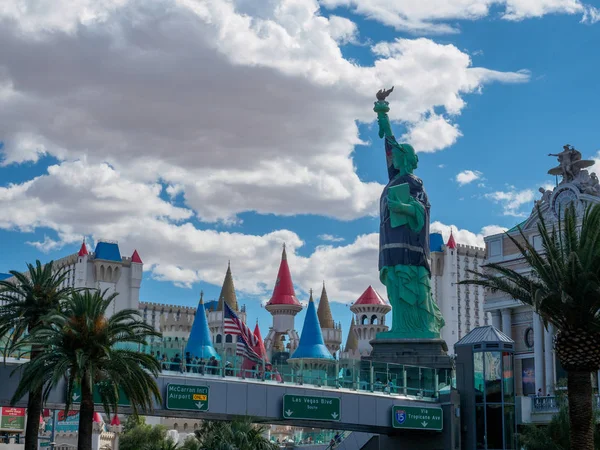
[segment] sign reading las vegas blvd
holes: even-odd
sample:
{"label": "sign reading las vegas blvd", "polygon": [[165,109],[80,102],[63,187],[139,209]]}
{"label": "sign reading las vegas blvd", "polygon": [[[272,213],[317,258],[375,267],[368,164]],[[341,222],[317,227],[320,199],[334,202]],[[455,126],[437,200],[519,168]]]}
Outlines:
{"label": "sign reading las vegas blvd", "polygon": [[283,400],[283,419],[304,419],[330,421],[339,421],[341,414],[340,398],[329,397],[303,396],[299,395],[284,395]]}
{"label": "sign reading las vegas blvd", "polygon": [[443,412],[441,408],[437,407],[420,407],[398,406],[393,406],[392,411],[392,424],[393,428],[408,429],[417,429],[424,430],[441,431],[443,427]]}
{"label": "sign reading las vegas blvd", "polygon": [[166,409],[172,410],[208,411],[209,407],[209,386],[200,386],[173,384],[168,384],[166,391]]}

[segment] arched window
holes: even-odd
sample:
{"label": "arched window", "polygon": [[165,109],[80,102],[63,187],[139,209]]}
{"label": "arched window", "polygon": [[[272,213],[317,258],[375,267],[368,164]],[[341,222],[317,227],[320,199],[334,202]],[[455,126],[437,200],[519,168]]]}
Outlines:
{"label": "arched window", "polygon": [[368,319],[367,315],[363,315],[361,319],[361,325],[365,325],[368,324]]}
{"label": "arched window", "polygon": [[232,335],[228,334],[227,334],[225,338],[225,342],[228,343],[232,343],[233,339],[232,340]]}
{"label": "arched window", "polygon": [[174,423],[173,428],[173,429],[177,431],[179,428],[179,427],[178,423]]}
{"label": "arched window", "polygon": [[222,343],[222,338],[221,334],[217,334],[216,339],[216,343]]}
{"label": "arched window", "polygon": [[184,423],[183,429],[185,432],[188,428],[188,423],[186,423],[188,422]]}
{"label": "arched window", "polygon": [[371,323],[373,325],[377,325],[378,323],[378,319],[377,315],[373,315],[371,318],[370,324]]}

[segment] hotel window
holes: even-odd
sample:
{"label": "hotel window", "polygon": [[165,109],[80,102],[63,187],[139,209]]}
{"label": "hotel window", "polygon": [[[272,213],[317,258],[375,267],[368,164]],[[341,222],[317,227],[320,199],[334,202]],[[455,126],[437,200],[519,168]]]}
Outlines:
{"label": "hotel window", "polygon": [[490,241],[488,244],[488,256],[490,257],[494,257],[501,256],[502,252],[502,244],[500,240],[496,240],[494,241]]}

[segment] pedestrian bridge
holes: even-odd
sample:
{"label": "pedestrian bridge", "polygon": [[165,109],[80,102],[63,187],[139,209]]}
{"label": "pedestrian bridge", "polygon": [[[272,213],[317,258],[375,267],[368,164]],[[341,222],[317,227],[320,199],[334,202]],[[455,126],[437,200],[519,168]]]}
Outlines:
{"label": "pedestrian bridge", "polygon": [[[452,418],[456,415],[457,401],[454,394],[442,395],[435,398],[428,398],[396,392],[392,389],[377,391],[374,385],[370,384],[372,391],[303,384],[299,379],[294,383],[219,375],[169,371],[165,371],[156,379],[163,398],[161,403],[156,403],[153,411],[143,412],[147,415],[201,419],[229,420],[237,416],[252,416],[257,423],[284,424],[292,426],[353,431],[397,436],[402,449],[416,447],[432,449],[455,448],[444,444],[444,435],[452,431]],[[399,430],[392,425],[392,407],[442,408],[443,432],[433,431],[425,419],[421,421],[418,429]],[[0,404],[7,406],[19,380],[19,369],[11,376],[12,371],[24,362],[12,359],[0,367],[0,382],[3,387],[0,392]],[[64,381],[52,391],[46,407],[59,409],[64,407],[66,389]],[[125,414],[131,411],[124,404],[118,411]],[[27,406],[25,397],[16,406]]]}

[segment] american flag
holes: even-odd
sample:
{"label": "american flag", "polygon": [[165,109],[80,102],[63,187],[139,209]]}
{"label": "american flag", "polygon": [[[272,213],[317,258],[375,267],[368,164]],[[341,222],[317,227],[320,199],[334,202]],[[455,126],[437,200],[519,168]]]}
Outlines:
{"label": "american flag", "polygon": [[256,358],[260,360],[260,356],[252,349],[258,344],[258,340],[254,334],[249,328],[235,313],[226,302],[223,302],[224,309],[223,324],[225,334],[233,334],[238,336],[237,342],[236,353],[241,356],[245,356],[251,359]]}
{"label": "american flag", "polygon": [[236,348],[236,355],[244,357],[249,359],[255,362],[261,362],[262,360],[260,356],[249,346],[242,335],[238,335],[238,338]]}

